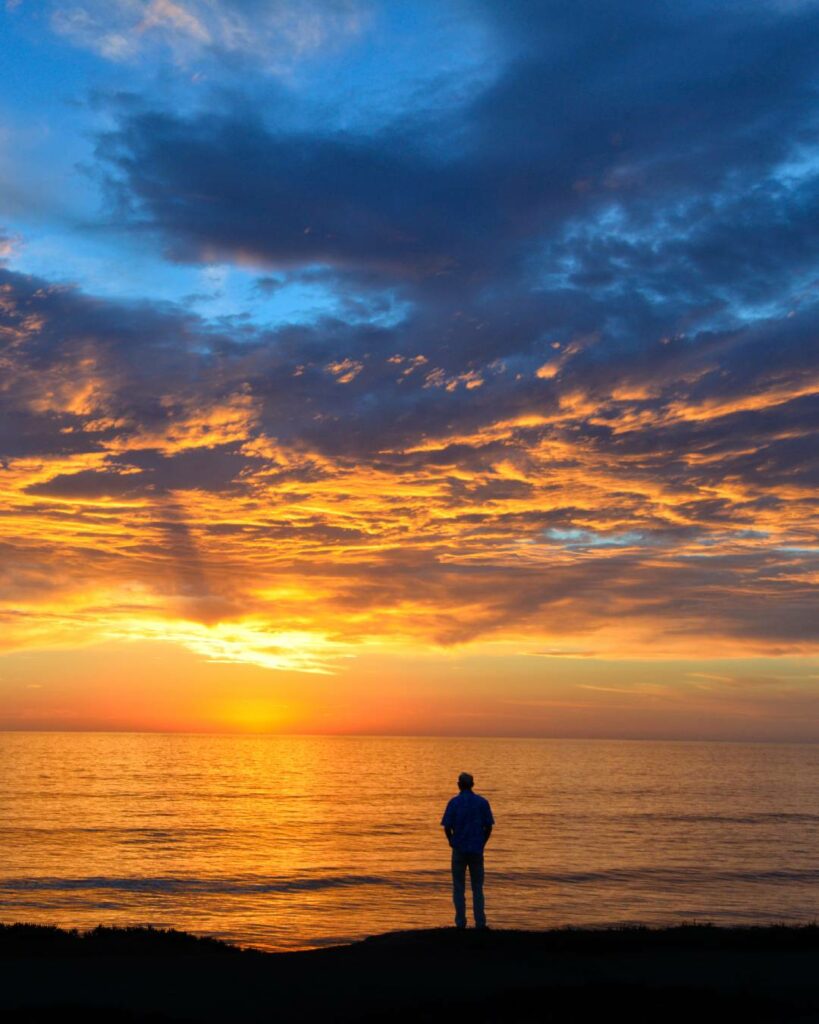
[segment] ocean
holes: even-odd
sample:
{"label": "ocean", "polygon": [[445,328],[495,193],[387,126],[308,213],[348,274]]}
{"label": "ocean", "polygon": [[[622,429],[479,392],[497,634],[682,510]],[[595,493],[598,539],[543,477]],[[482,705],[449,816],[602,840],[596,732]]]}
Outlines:
{"label": "ocean", "polygon": [[819,918],[819,746],[681,742],[68,733],[0,733],[0,922],[27,921],[85,928],[101,924],[149,924],[215,936],[266,949],[312,948],[391,930],[450,925],[449,851],[438,822],[461,769],[475,774],[476,790],[490,799],[497,823],[486,854],[486,899],[490,926],[533,929],[638,922],[659,926],[687,921],[726,923],[808,922]]}

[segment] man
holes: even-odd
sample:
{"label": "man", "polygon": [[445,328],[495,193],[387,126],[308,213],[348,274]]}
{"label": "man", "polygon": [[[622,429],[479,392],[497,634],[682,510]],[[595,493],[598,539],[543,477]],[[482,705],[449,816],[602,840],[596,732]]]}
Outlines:
{"label": "man", "polygon": [[484,868],[483,849],[491,834],[494,823],[489,801],[473,792],[474,780],[471,774],[462,771],[458,779],[459,795],[449,800],[441,823],[452,851],[453,900],[455,908],[455,926],[462,929],[466,927],[465,880],[467,867],[469,870],[473,901],[473,911],[476,928],[482,929],[487,928],[483,894]]}

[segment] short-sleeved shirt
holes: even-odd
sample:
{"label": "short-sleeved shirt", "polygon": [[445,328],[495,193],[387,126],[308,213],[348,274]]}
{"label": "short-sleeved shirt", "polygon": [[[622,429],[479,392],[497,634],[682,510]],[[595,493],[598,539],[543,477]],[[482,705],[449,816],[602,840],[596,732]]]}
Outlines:
{"label": "short-sleeved shirt", "polygon": [[463,790],[448,802],[441,824],[453,830],[452,847],[462,853],[482,853],[485,843],[485,827],[495,825],[489,802],[483,797],[468,790]]}

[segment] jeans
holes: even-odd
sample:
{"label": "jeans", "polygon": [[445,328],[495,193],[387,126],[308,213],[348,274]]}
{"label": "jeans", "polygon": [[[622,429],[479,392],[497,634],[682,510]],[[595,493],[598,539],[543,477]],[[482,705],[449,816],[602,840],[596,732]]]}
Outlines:
{"label": "jeans", "polygon": [[452,860],[453,899],[455,910],[455,925],[459,928],[466,928],[465,878],[467,867],[469,870],[472,894],[473,911],[476,927],[481,928],[486,927],[483,890],[484,876],[484,853],[468,853],[452,849]]}

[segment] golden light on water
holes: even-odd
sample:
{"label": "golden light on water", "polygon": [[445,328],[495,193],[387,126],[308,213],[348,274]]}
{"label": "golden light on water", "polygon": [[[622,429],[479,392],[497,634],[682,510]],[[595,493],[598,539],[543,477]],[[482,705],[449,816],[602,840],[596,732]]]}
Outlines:
{"label": "golden light on water", "polygon": [[[0,734],[0,770],[4,786],[4,868],[0,889],[7,918],[85,928],[103,924],[171,926],[269,948],[291,948],[340,942],[398,928],[439,927],[451,921],[449,852],[438,824],[446,802],[454,793],[457,770],[467,766],[475,775],[477,788],[490,799],[498,825],[487,850],[487,904],[493,927],[547,927],[633,921],[659,925],[701,918],[745,922],[810,920],[819,910],[812,845],[805,842],[805,818],[811,818],[819,792],[816,746],[436,738],[66,734]],[[243,733],[253,733],[278,712],[275,702],[227,700],[221,709]]]}

